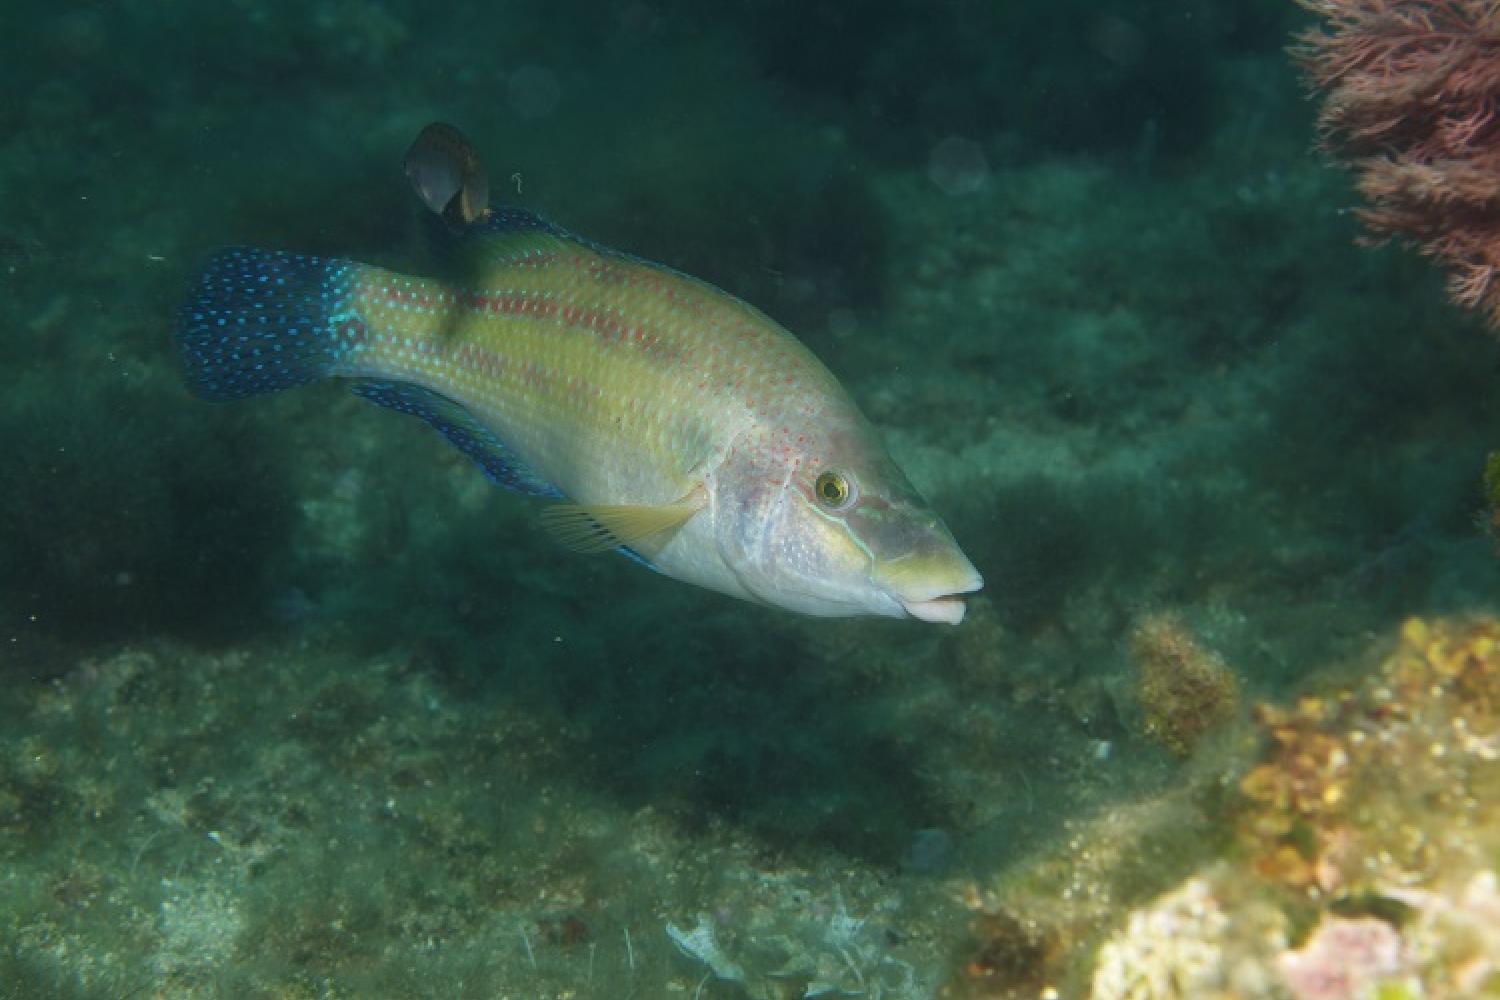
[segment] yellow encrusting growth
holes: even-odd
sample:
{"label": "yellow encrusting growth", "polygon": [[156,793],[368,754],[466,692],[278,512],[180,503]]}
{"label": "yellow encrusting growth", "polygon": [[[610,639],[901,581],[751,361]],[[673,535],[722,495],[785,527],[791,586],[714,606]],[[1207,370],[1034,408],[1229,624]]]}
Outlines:
{"label": "yellow encrusting growth", "polygon": [[1233,716],[1239,689],[1233,673],[1218,655],[1203,646],[1173,614],[1152,614],[1139,624],[1131,638],[1131,651],[1138,668],[1137,696],[1144,714],[1145,733],[1179,756],[1188,755],[1205,735]]}

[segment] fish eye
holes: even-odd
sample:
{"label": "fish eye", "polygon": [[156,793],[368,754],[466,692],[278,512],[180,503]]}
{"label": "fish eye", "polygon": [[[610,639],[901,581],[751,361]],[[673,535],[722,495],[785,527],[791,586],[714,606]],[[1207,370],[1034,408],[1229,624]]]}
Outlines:
{"label": "fish eye", "polygon": [[819,504],[828,509],[836,511],[843,510],[852,505],[856,497],[856,491],[850,478],[839,472],[831,470],[819,474],[814,483],[814,494]]}

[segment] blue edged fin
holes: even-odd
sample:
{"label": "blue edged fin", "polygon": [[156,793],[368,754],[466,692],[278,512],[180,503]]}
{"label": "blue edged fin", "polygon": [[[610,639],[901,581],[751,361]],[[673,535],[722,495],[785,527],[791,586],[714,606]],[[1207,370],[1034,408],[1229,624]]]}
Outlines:
{"label": "blue edged fin", "polygon": [[608,260],[647,267],[678,279],[712,297],[733,303],[746,312],[764,318],[760,311],[714,286],[674,268],[615,249],[573,233],[525,209],[504,207],[493,209],[472,223],[458,227],[430,212],[424,213],[428,243],[434,255],[452,274],[458,284],[488,283],[494,280],[493,269],[535,261],[560,251],[576,252],[580,248]]}
{"label": "blue edged fin", "polygon": [[471,224],[456,226],[439,215],[424,212],[423,227],[429,248],[440,261],[461,268],[483,268],[515,262],[554,250],[562,243],[578,244],[600,253],[613,254],[609,249],[581,238],[524,209],[512,208],[495,208]]}
{"label": "blue edged fin", "polygon": [[492,482],[511,490],[551,498],[559,498],[563,494],[527,467],[464,407],[450,398],[408,382],[392,381],[359,381],[352,388],[356,394],[374,403],[422,419],[480,467]]}
{"label": "blue edged fin", "polygon": [[579,237],[528,210],[514,207],[500,207],[492,210],[481,219],[472,224],[467,231],[472,236],[491,240],[502,239],[506,237],[545,236],[586,244],[595,249],[605,249]]}
{"label": "blue edged fin", "polygon": [[232,248],[217,252],[199,275],[179,317],[176,340],[187,383],[198,396],[213,400],[230,400],[311,383],[333,374],[351,346],[341,340],[347,319],[352,262],[272,251]]}
{"label": "blue edged fin", "polygon": [[714,297],[737,303],[739,307],[759,316],[759,311],[717,287],[669,266],[618,250],[571,232],[525,209],[503,207],[493,209],[476,221],[456,230],[446,225],[442,219],[428,213],[428,233],[439,258],[470,279],[488,275],[490,268],[525,263],[561,249],[583,249],[608,260],[647,267],[676,278]]}
{"label": "blue edged fin", "polygon": [[655,564],[641,554],[626,546],[619,546],[614,551],[631,561],[648,569],[659,574],[661,571]]}
{"label": "blue edged fin", "polygon": [[645,264],[677,273],[673,270],[578,235],[525,209],[510,207],[494,208],[473,223],[456,228],[438,216],[424,212],[425,230],[430,246],[440,259],[455,264],[480,267],[520,262],[569,244],[586,249],[607,258]]}

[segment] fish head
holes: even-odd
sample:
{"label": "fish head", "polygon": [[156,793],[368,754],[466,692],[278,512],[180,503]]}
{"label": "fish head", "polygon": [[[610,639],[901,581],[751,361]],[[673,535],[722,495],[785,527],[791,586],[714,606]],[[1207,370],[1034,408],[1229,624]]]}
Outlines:
{"label": "fish head", "polygon": [[818,616],[876,615],[957,624],[966,612],[963,595],[981,589],[983,578],[959,547],[948,528],[914,488],[864,420],[856,414],[836,426],[804,434],[778,435],[782,446],[738,450],[719,472],[715,507],[721,512],[720,551],[742,585],[758,600],[796,612]]}

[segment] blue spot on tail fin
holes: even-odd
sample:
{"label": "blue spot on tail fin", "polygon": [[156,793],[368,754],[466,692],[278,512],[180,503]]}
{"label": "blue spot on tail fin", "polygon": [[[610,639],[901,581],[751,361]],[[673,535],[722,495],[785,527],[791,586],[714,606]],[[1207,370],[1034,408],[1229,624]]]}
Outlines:
{"label": "blue spot on tail fin", "polygon": [[376,404],[415,416],[425,421],[482,468],[488,479],[505,488],[534,495],[555,498],[563,496],[558,490],[526,466],[490,431],[481,424],[465,407],[443,395],[411,383],[395,381],[360,381],[352,388],[356,394]]}
{"label": "blue spot on tail fin", "polygon": [[180,314],[177,341],[187,383],[200,397],[216,400],[229,400],[310,383],[331,375],[352,345],[343,338],[359,323],[348,311],[350,276],[356,265],[346,261],[251,249],[233,248],[217,252],[201,272]]}

